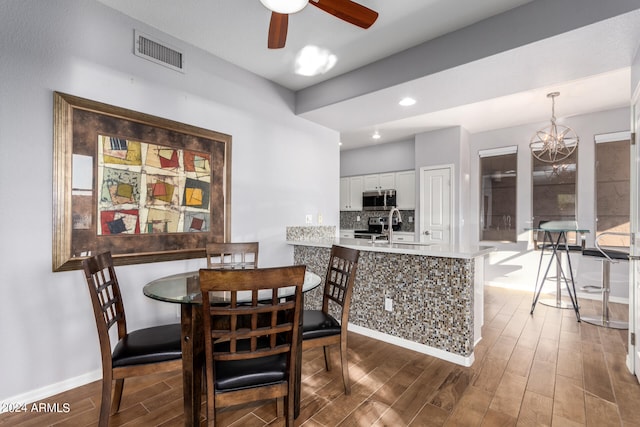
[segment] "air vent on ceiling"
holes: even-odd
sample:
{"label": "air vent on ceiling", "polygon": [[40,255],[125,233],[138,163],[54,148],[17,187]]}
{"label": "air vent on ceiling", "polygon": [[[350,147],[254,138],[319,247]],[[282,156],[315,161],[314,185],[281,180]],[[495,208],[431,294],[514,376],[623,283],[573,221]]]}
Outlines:
{"label": "air vent on ceiling", "polygon": [[135,30],[134,33],[134,53],[135,55],[149,60],[156,63],[181,72],[184,72],[184,62],[183,53],[161,41]]}

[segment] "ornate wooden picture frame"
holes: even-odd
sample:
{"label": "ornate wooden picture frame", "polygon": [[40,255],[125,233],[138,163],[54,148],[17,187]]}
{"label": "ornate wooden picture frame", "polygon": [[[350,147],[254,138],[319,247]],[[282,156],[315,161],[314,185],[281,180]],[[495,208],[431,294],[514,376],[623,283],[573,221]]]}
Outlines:
{"label": "ornate wooden picture frame", "polygon": [[108,250],[112,252],[115,264],[122,265],[204,257],[206,242],[227,242],[230,232],[231,136],[205,129],[54,91],[53,240],[53,271],[80,269],[83,258]]}

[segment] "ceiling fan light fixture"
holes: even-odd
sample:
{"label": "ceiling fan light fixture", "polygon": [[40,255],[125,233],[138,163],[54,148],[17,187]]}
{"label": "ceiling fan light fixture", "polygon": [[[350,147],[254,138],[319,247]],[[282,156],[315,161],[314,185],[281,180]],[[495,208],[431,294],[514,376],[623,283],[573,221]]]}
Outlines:
{"label": "ceiling fan light fixture", "polygon": [[296,74],[304,76],[314,76],[326,73],[328,71],[333,68],[337,61],[337,57],[328,50],[317,47],[318,46],[309,45],[301,49],[296,56],[294,70]]}
{"label": "ceiling fan light fixture", "polygon": [[284,14],[290,14],[298,12],[304,8],[308,3],[309,0],[260,0],[263,5],[270,10],[277,13]]}

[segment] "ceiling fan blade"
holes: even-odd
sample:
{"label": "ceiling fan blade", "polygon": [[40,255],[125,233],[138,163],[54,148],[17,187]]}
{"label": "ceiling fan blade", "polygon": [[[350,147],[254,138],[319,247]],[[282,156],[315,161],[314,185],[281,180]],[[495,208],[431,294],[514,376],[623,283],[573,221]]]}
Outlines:
{"label": "ceiling fan blade", "polygon": [[309,3],[338,18],[365,29],[369,28],[378,18],[378,13],[375,11],[359,4],[349,0],[310,0]]}
{"label": "ceiling fan blade", "polygon": [[279,49],[284,47],[286,42],[288,27],[288,14],[283,14],[272,12],[269,29],[268,38],[268,49]]}

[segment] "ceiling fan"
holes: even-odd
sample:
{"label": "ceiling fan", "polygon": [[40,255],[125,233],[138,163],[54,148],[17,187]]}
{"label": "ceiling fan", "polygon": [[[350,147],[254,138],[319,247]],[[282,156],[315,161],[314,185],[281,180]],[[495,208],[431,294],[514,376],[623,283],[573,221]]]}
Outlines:
{"label": "ceiling fan", "polygon": [[369,28],[376,20],[378,16],[377,12],[350,0],[260,0],[263,5],[272,11],[268,36],[268,49],[279,49],[285,47],[288,27],[288,16],[301,10],[309,3],[334,16],[347,22],[365,29]]}

